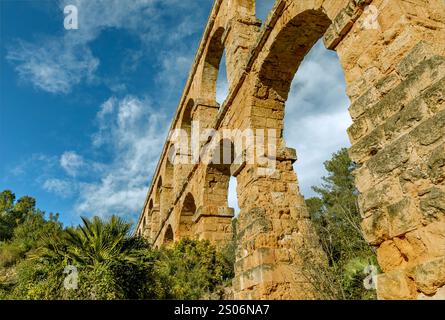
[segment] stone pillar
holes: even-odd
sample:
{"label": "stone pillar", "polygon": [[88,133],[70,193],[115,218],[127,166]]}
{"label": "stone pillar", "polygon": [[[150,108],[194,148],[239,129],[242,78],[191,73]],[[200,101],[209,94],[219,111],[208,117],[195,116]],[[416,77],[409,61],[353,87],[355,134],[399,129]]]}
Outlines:
{"label": "stone pillar", "polygon": [[146,223],[145,227],[143,230],[143,237],[149,240],[151,239],[152,220],[151,214],[152,214],[151,210],[149,210],[148,208],[144,211],[144,215],[143,219],[145,219],[145,223]]}
{"label": "stone pillar", "polygon": [[208,240],[217,245],[222,245],[231,239],[232,233],[232,220],[234,216],[234,208],[222,207],[206,206],[204,207],[199,207],[193,217],[194,229],[193,233],[196,235],[199,240]]}
{"label": "stone pillar", "polygon": [[152,244],[153,243],[157,240],[156,237],[157,237],[161,227],[161,220],[159,207],[160,206],[156,205],[152,208],[151,223],[152,226],[150,236]]}
{"label": "stone pillar", "polygon": [[303,272],[303,263],[319,263],[323,262],[323,256],[318,247],[318,239],[312,229],[304,201],[299,192],[297,181],[292,165],[297,158],[287,149],[288,157],[278,157],[276,171],[271,175],[259,174],[258,166],[246,165],[241,171],[238,176],[240,194],[239,198],[241,210],[238,222],[238,243],[236,257],[234,286],[236,299],[308,299],[316,297],[316,293]]}
{"label": "stone pillar", "polygon": [[195,160],[199,159],[202,149],[203,145],[207,143],[204,136],[204,130],[212,128],[216,120],[218,113],[220,107],[219,104],[211,100],[197,99],[195,105],[192,110],[192,114],[193,124],[191,134],[194,144],[191,145],[192,151],[192,155]]}
{"label": "stone pillar", "polygon": [[216,120],[219,108],[219,104],[209,100],[200,99],[196,99],[195,104],[191,112],[191,115],[194,122],[199,122],[200,128],[202,129],[211,128],[215,121]]}
{"label": "stone pillar", "polygon": [[[445,178],[445,57],[428,53],[427,45],[421,42],[396,66],[396,71],[377,82],[377,88],[371,88],[351,106],[351,113],[358,115],[353,126],[348,131],[354,144],[350,152],[351,156],[360,166],[356,173],[357,186],[361,193],[359,200],[362,213],[364,219],[362,225],[366,239],[373,245],[378,246],[377,254],[379,263],[385,274],[378,278],[378,293],[380,299],[406,299],[436,294],[445,283],[445,190],[444,182]],[[397,83],[390,91],[373,103],[366,100],[379,93],[389,83]]]}
{"label": "stone pillar", "polygon": [[180,150],[175,150],[174,161],[173,190],[172,188],[175,198],[187,182],[187,178],[193,167],[194,167],[192,154],[190,147],[187,152],[183,152]]}
{"label": "stone pillar", "polygon": [[233,9],[230,11],[232,15],[226,28],[226,32],[224,41],[225,45],[226,53],[227,79],[229,84],[229,88],[231,88],[235,82],[240,77],[242,72],[244,72],[249,56],[251,48],[256,45],[257,38],[261,27],[261,21],[256,18],[255,11],[255,1],[251,0],[232,0],[233,4],[231,5],[237,5],[237,10]]}
{"label": "stone pillar", "polygon": [[173,199],[173,188],[172,186],[168,184],[163,184],[160,190],[160,222],[163,223],[167,219],[168,213],[171,208]]}

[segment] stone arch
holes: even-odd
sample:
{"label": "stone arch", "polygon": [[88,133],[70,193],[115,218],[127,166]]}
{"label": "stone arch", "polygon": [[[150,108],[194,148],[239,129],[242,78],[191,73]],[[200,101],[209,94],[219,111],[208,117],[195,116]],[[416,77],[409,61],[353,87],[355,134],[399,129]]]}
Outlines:
{"label": "stone arch", "polygon": [[161,204],[161,200],[162,184],[162,177],[159,177],[159,178],[156,184],[156,192],[155,199],[156,203],[160,208]]}
{"label": "stone arch", "polygon": [[211,163],[208,164],[206,170],[204,191],[205,195],[205,200],[204,202],[216,207],[228,207],[228,188],[231,175],[231,167],[234,162],[235,156],[235,147],[232,140],[223,138],[211,149]]}
{"label": "stone arch", "polygon": [[[270,117],[275,120],[270,122],[265,127],[277,130],[277,147],[279,151],[286,147],[283,138],[285,103],[287,99],[292,81],[301,63],[306,55],[315,44],[323,35],[331,24],[331,20],[322,11],[316,10],[306,10],[297,15],[284,26],[277,35],[270,49],[259,70],[257,90],[254,95],[262,102],[257,105],[263,106],[267,106]],[[266,114],[260,113],[257,107],[254,107],[252,111],[254,121],[269,116]]]}
{"label": "stone arch", "polygon": [[182,238],[187,237],[192,237],[193,217],[197,210],[195,199],[192,193],[187,193],[182,204],[182,206],[179,219],[178,236]]}
{"label": "stone arch", "polygon": [[175,238],[173,230],[171,225],[169,224],[166,229],[166,230],[164,234],[163,241],[163,245],[168,245],[174,242],[175,240]]}
{"label": "stone arch", "polygon": [[190,98],[187,103],[185,107],[182,115],[181,124],[180,128],[186,132],[189,139],[190,139],[191,132],[192,126],[192,119],[193,121],[192,115],[192,111],[195,104],[194,99]]}
{"label": "stone arch", "polygon": [[163,174],[162,176],[163,178],[161,197],[161,207],[160,205],[161,215],[165,221],[168,215],[172,205],[173,197],[173,193],[174,171],[174,167],[172,163],[167,158],[164,165]]}
{"label": "stone arch", "polygon": [[[168,152],[168,162],[173,165],[186,163],[191,155],[191,144],[192,124],[193,118],[192,114],[195,104],[194,100],[190,98],[184,108],[182,112],[180,121],[179,126],[169,135],[170,144]],[[167,162],[166,168],[168,164]]]}
{"label": "stone arch", "polygon": [[206,166],[202,190],[202,206],[198,208],[194,218],[193,219],[196,224],[196,229],[199,239],[211,240],[218,244],[222,244],[232,237],[232,219],[234,215],[234,209],[228,207],[228,193],[232,167],[234,160],[234,145],[230,139],[220,139],[218,143],[209,150],[212,161]]}
{"label": "stone arch", "polygon": [[306,55],[313,46],[323,35],[331,24],[331,20],[322,12],[317,10],[306,10],[295,17],[284,26],[274,40],[269,52],[262,64],[259,74],[259,78],[263,84],[270,88],[273,97],[282,100],[286,100],[292,80],[299,66]]}
{"label": "stone arch", "polygon": [[161,208],[162,210],[161,204],[162,182],[162,177],[159,177],[156,184],[155,185],[155,193],[152,212],[152,234],[157,234],[160,230],[162,228],[163,218],[161,215]]}
{"label": "stone arch", "polygon": [[153,198],[150,198],[150,199],[148,203],[148,212],[150,228],[149,235],[151,240],[152,239],[153,240],[160,227],[159,207],[157,206],[155,207]]}
{"label": "stone arch", "polygon": [[192,112],[196,102],[190,98],[187,103],[182,113],[179,127],[171,138],[171,145],[169,150],[170,164],[173,162],[173,166],[168,169],[173,169],[173,192],[177,192],[181,188],[187,177],[187,176],[193,165],[192,150],[192,123],[193,119]]}
{"label": "stone arch", "polygon": [[[247,280],[243,274],[261,274],[260,278],[274,279],[274,286],[281,292],[292,292],[294,298],[303,298],[316,297],[317,293],[303,273],[302,254],[318,257],[324,257],[310,221],[304,199],[300,193],[296,175],[292,166],[296,159],[296,152],[286,146],[283,136],[285,105],[293,78],[305,56],[326,31],[333,22],[320,10],[305,9],[294,16],[282,14],[272,37],[265,47],[264,53],[255,66],[258,71],[253,81],[253,98],[251,106],[251,119],[256,141],[255,145],[256,153],[255,163],[247,165],[241,174],[238,184],[240,204],[239,224],[240,244],[237,250],[237,260],[235,271],[239,278],[235,282],[243,284],[235,290],[239,292],[239,297],[259,297],[267,294],[259,284],[255,289],[255,296],[250,296],[250,292],[243,285]],[[271,271],[263,261],[276,250],[288,253],[290,258],[285,261],[275,261],[275,271]],[[251,250],[249,242],[255,238],[269,239],[262,246],[261,250]],[[242,265],[243,257],[259,255],[258,262],[247,267]],[[273,161],[267,163],[267,168],[258,160],[261,155]],[[318,258],[309,264],[319,263],[323,260]],[[258,144],[263,132],[263,144]],[[280,278],[275,276],[280,273],[284,275]],[[255,129],[267,129],[262,132]],[[268,129],[274,133],[269,134]],[[249,172],[254,172],[253,177]]]}
{"label": "stone arch", "polygon": [[218,27],[214,32],[209,43],[205,57],[202,70],[200,92],[201,98],[207,100],[209,104],[216,105],[216,97],[217,83],[220,65],[223,54],[225,49],[223,37],[225,33],[225,29],[222,27]]}

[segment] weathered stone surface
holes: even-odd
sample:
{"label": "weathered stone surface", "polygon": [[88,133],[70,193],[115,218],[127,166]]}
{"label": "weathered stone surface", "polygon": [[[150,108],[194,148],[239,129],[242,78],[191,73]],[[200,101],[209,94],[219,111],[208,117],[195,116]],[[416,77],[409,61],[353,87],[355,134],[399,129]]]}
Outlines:
{"label": "weathered stone surface", "polygon": [[387,211],[389,220],[390,228],[390,236],[391,238],[399,236],[416,229],[421,223],[421,211],[416,206],[411,198],[405,197],[404,199],[396,203],[389,206]]}
{"label": "weathered stone surface", "polygon": [[377,176],[383,176],[387,175],[396,168],[400,168],[402,165],[408,161],[410,153],[410,141],[408,137],[403,137],[397,141],[396,141],[384,149],[376,155],[371,159],[369,161],[367,165],[371,172]]}
{"label": "weathered stone surface", "polygon": [[445,179],[445,144],[441,144],[433,151],[428,161],[429,175],[433,183],[437,184],[442,183]]}
{"label": "weathered stone surface", "polygon": [[390,272],[377,276],[377,290],[378,298],[384,300],[392,300],[411,299],[415,298],[416,294],[416,288],[414,282],[408,278],[407,274],[402,270],[398,270],[396,271]]}
{"label": "weathered stone surface", "polygon": [[363,163],[374,155],[378,153],[383,147],[384,143],[384,132],[382,128],[378,128],[354,144],[349,150],[349,154],[352,160],[358,163]]}
{"label": "weathered stone surface", "polygon": [[375,210],[380,208],[384,208],[389,205],[395,203],[403,199],[403,193],[399,183],[394,179],[389,179],[377,185],[373,188],[359,195],[358,201],[363,212],[367,212],[371,210]]}
{"label": "weathered stone surface", "polygon": [[417,297],[418,300],[445,300],[445,286],[444,286],[437,290],[437,292],[433,295],[425,295],[424,293],[420,293]]}
{"label": "weathered stone surface", "polygon": [[433,187],[433,188],[426,190],[422,196],[420,201],[420,205],[422,212],[428,220],[436,219],[440,217],[445,215],[445,191],[437,187]]}
{"label": "weathered stone surface", "polygon": [[393,241],[390,240],[383,242],[380,246],[377,251],[377,256],[379,264],[383,271],[386,272],[391,271],[398,268],[402,268],[406,264],[406,260],[398,248]]}
{"label": "weathered stone surface", "polygon": [[[442,258],[445,250],[445,42],[443,35],[445,4],[442,0],[424,1],[339,0],[277,1],[263,28],[255,15],[255,1],[216,0],[213,8],[176,113],[170,129],[182,129],[189,140],[203,129],[214,129],[217,133],[225,129],[237,130],[237,134],[224,138],[231,142],[245,130],[270,129],[277,134],[263,143],[267,146],[274,146],[276,151],[245,144],[230,154],[230,163],[210,164],[204,160],[216,158],[221,136],[208,134],[193,148],[178,149],[175,142],[167,141],[161,154],[136,230],[156,246],[188,236],[208,240],[220,246],[232,236],[231,219],[234,211],[227,204],[230,176],[236,176],[238,203],[241,210],[239,217],[233,297],[237,299],[311,299],[317,297],[317,292],[302,275],[302,264],[324,263],[324,257],[298,185],[298,180],[292,165],[297,159],[295,150],[287,148],[283,135],[286,102],[293,77],[309,51],[320,38],[324,38],[325,46],[336,51],[344,72],[347,93],[351,99],[349,110],[353,123],[348,131],[352,146],[349,151],[351,157],[358,165],[355,175],[362,221],[362,230],[367,241],[377,247],[378,259],[384,274],[379,276],[378,296],[382,299],[442,298],[444,290]],[[229,93],[223,105],[216,104],[216,84],[221,58],[225,50]],[[364,8],[371,3],[380,11],[375,25],[370,25],[369,12]],[[246,157],[260,153],[260,158],[249,162]],[[200,123],[198,132],[192,130],[194,120]],[[178,160],[198,160],[191,164],[180,164]],[[273,170],[266,171],[270,162],[274,162]]]}
{"label": "weathered stone surface", "polygon": [[431,57],[433,54],[431,47],[423,41],[416,45],[413,49],[396,67],[397,72],[401,75],[405,77],[421,62],[426,59]]}
{"label": "weathered stone surface", "polygon": [[379,245],[386,240],[389,239],[390,231],[390,226],[388,221],[388,217],[387,213],[379,209],[372,212],[371,215],[363,219],[361,226],[362,227],[365,239],[372,245]]}
{"label": "weathered stone surface", "polygon": [[439,112],[431,118],[425,121],[412,131],[411,134],[415,142],[423,146],[428,146],[434,143],[440,139],[445,135],[445,110]]}
{"label": "weathered stone surface", "polygon": [[402,236],[393,238],[395,244],[403,256],[407,258],[408,265],[413,266],[442,256],[445,251],[445,234],[443,233],[445,226],[445,218],[440,219],[442,220],[435,221],[423,227],[420,227],[413,231],[407,233]]}
{"label": "weathered stone surface", "polygon": [[443,257],[438,259],[427,262],[423,264],[418,265],[408,270],[408,274],[413,278],[416,283],[418,289],[423,293],[427,295],[434,295],[440,287],[445,286],[445,257]]}

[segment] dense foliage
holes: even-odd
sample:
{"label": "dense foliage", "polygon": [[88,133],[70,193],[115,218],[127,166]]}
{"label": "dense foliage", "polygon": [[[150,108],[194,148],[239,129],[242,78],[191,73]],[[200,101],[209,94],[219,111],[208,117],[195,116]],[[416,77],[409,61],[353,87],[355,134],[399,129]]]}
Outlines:
{"label": "dense foliage", "polygon": [[323,248],[328,260],[328,268],[317,269],[316,284],[323,290],[324,298],[343,299],[375,299],[375,291],[366,289],[363,284],[363,280],[367,276],[364,272],[365,267],[369,265],[377,265],[375,254],[372,247],[368,245],[364,239],[360,225],[361,219],[357,203],[358,193],[354,184],[353,172],[356,167],[349,157],[347,149],[343,149],[333,155],[332,159],[324,163],[328,175],[322,178],[323,182],[322,186],[312,188],[319,196],[306,200],[310,215]]}
{"label": "dense foliage", "polygon": [[[105,221],[95,217],[91,219],[82,218],[83,224],[75,228],[63,228],[52,214],[47,221],[43,213],[35,209],[35,201],[28,197],[15,203],[14,195],[9,190],[1,193],[1,227],[8,232],[0,243],[0,299],[198,299],[209,295],[215,290],[228,284],[233,276],[233,260],[221,250],[217,250],[209,242],[185,239],[168,248],[157,250],[151,248],[144,239],[131,236],[130,231],[132,225],[115,216]],[[66,280],[73,275],[70,266],[74,266],[77,273],[77,288],[68,290],[65,286]]]}

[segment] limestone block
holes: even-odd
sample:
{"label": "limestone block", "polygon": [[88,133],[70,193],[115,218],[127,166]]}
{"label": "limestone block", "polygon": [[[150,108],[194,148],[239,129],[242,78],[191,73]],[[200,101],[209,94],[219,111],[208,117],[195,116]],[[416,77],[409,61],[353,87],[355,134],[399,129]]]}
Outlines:
{"label": "limestone block", "polygon": [[445,256],[437,259],[421,264],[409,269],[408,273],[414,280],[417,286],[424,294],[431,295],[435,294],[439,288],[445,285]]}
{"label": "limestone block", "polygon": [[420,211],[416,206],[411,198],[405,197],[404,199],[392,205],[388,206],[388,218],[390,226],[390,236],[391,238],[399,236],[416,229],[421,224],[422,220],[422,215]]}
{"label": "limestone block", "polygon": [[387,272],[402,268],[407,263],[403,256],[398,248],[392,240],[389,240],[382,243],[377,250],[377,257],[379,265],[384,272]]}
{"label": "limestone block", "polygon": [[433,187],[425,191],[421,198],[420,203],[420,207],[425,218],[430,221],[445,216],[445,192],[444,188]]}
{"label": "limestone block", "polygon": [[397,64],[395,68],[401,76],[405,77],[420,63],[426,59],[433,56],[433,52],[431,46],[427,43],[421,40],[405,58]]}
{"label": "limestone block", "polygon": [[371,215],[363,219],[361,225],[365,239],[372,245],[378,245],[385,241],[389,239],[390,229],[387,213],[380,209],[373,211]]}
{"label": "limestone block", "polygon": [[445,143],[440,145],[431,153],[430,159],[429,157],[428,162],[428,166],[429,172],[428,174],[431,179],[433,183],[438,184],[444,181],[445,179]]}
{"label": "limestone block", "polygon": [[414,282],[408,278],[407,274],[402,270],[395,270],[397,271],[390,272],[383,274],[377,275],[377,289],[378,299],[383,300],[390,300],[413,299],[416,295],[416,288]]}

